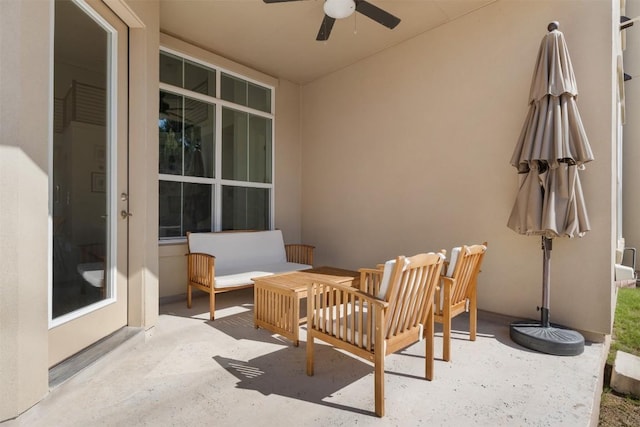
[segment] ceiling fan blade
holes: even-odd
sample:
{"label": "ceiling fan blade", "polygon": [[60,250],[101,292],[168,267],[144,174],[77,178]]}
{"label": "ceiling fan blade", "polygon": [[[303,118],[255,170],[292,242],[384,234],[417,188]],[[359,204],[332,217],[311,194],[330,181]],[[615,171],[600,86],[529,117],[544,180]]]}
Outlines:
{"label": "ceiling fan blade", "polygon": [[335,22],[335,18],[332,18],[326,15],[325,15],[320,27],[316,40],[319,41],[324,41],[328,40],[330,34],[333,26]]}
{"label": "ceiling fan blade", "polygon": [[266,3],[271,3],[286,2],[299,1],[303,1],[301,0],[262,0]]}
{"label": "ceiling fan blade", "polygon": [[400,22],[400,19],[391,14],[364,0],[356,0],[356,11],[385,26],[391,29],[395,28]]}

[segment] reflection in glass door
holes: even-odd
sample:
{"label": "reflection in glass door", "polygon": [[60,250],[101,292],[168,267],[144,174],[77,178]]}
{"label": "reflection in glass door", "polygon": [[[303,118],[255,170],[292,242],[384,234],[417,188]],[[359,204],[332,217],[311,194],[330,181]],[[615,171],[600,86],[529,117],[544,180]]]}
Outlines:
{"label": "reflection in glass door", "polygon": [[107,32],[95,21],[75,4],[69,1],[57,1],[55,10],[56,16],[54,58],[54,76],[55,122],[53,160],[53,274],[52,317],[55,318],[95,303],[109,297],[110,292],[105,275],[108,250],[108,231],[107,212],[109,190],[107,176],[111,161],[107,141],[107,131],[108,115],[106,91],[109,85],[107,70],[109,49]]}

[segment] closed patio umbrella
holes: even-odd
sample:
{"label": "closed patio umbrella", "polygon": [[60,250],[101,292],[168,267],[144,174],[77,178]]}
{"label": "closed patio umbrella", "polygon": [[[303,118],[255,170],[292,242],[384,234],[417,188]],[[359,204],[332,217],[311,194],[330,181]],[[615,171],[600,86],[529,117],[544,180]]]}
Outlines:
{"label": "closed patio umbrella", "polygon": [[529,110],[510,163],[517,169],[520,179],[520,187],[507,225],[519,234],[541,236],[543,255],[543,285],[541,315],[541,321],[520,321],[512,323],[510,330],[512,340],[526,347],[545,353],[563,355],[574,355],[582,353],[584,348],[584,339],[580,333],[549,323],[550,254],[553,237],[582,237],[590,228],[578,171],[584,169],[584,164],[594,159],[576,104],[577,86],[564,36],[558,29],[559,24],[553,21],[548,27],[549,31],[541,43],[531,85],[529,100]]}

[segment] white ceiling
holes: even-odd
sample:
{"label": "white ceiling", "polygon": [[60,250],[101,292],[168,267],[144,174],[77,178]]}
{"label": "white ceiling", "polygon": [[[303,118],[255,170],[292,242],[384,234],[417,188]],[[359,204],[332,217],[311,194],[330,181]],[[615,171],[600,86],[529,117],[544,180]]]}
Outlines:
{"label": "white ceiling", "polygon": [[267,4],[260,0],[160,0],[160,27],[163,32],[269,75],[302,84],[309,82],[411,38],[491,3],[497,0],[369,0],[375,5],[400,18],[401,22],[395,29],[391,30],[358,13],[344,19],[336,21],[328,42],[319,42],[315,40],[324,15],[323,0],[307,0]]}

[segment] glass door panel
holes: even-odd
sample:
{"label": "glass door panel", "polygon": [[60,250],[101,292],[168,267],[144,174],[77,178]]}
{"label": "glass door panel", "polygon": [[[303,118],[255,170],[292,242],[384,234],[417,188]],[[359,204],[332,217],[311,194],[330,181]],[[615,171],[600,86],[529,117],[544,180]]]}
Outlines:
{"label": "glass door panel", "polygon": [[[103,28],[73,2],[60,0],[56,4],[56,22],[54,56],[54,98],[62,103],[63,114],[54,134],[53,181],[53,282],[52,315],[54,319],[109,297],[110,290],[105,279],[105,267],[108,237],[107,207],[108,203],[107,170],[111,161],[107,144],[107,129],[108,117],[106,93],[108,85],[107,65],[109,50],[107,34]],[[95,40],[89,51],[86,40]]]}

